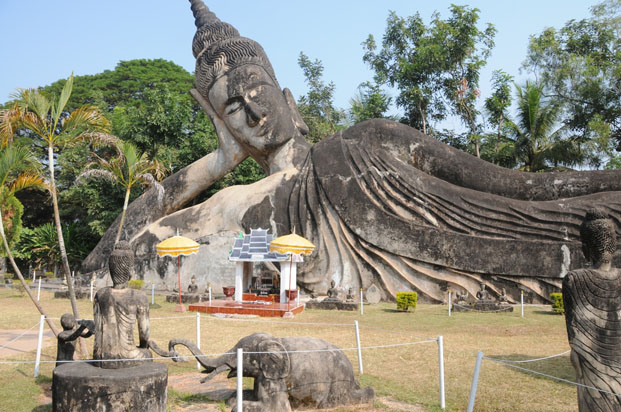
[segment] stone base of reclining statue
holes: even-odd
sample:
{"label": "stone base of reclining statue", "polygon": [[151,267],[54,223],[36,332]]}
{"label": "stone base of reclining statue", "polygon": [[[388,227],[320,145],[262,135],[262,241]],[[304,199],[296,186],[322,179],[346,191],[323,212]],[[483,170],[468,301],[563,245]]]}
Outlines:
{"label": "stone base of reclining statue", "polygon": [[472,304],[462,304],[456,303],[452,305],[452,310],[456,312],[467,312],[471,311],[482,312],[513,312],[514,308],[512,306],[499,304],[492,300],[487,300],[483,301],[478,301]]}
{"label": "stone base of reclining statue", "polygon": [[53,406],[53,411],[73,411],[77,412],[88,411],[106,412],[113,411],[126,411],[139,412],[166,411],[168,366],[160,363],[146,362],[142,365],[129,368],[111,369],[101,368],[90,363],[66,363],[54,369],[52,386]]}
{"label": "stone base of reclining statue", "polygon": [[[181,295],[181,302],[185,304],[189,304],[196,303],[200,301],[201,301],[201,295],[199,294],[190,294],[184,293],[182,294]],[[166,296],[166,301],[170,303],[178,303],[179,301],[179,295],[177,294],[170,294]]]}
{"label": "stone base of reclining statue", "polygon": [[334,300],[327,298],[321,301],[315,300],[311,300],[305,303],[305,308],[308,309],[333,310],[339,310],[354,311],[358,309],[359,305],[356,303],[350,302],[346,302],[339,300]]}

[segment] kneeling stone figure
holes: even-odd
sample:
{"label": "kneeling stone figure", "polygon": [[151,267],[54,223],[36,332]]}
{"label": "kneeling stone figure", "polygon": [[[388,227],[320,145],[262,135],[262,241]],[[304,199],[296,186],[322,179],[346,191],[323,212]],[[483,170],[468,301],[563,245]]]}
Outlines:
{"label": "kneeling stone figure", "polygon": [[[229,378],[237,375],[237,349],[242,348],[244,352],[243,361],[243,377],[254,377],[254,387],[251,399],[243,401],[243,411],[288,411],[301,406],[308,406],[316,408],[330,408],[338,406],[374,402],[375,392],[370,386],[362,389],[355,379],[351,362],[339,348],[325,340],[309,337],[292,337],[278,338],[265,333],[256,333],[243,338],[225,354],[215,359],[204,356],[194,343],[185,339],[174,339],[170,341],[169,350],[173,351],[175,346],[180,344],[187,347],[209,374],[202,382],[209,380],[218,373],[229,370]],[[234,405],[233,410],[238,410]]]}

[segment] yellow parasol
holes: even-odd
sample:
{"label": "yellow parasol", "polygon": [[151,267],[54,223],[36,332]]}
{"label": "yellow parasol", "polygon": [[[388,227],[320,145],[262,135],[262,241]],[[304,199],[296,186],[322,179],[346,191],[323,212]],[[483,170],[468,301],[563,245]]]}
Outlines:
{"label": "yellow parasol", "polygon": [[310,255],[315,248],[315,245],[306,239],[296,234],[294,229],[293,233],[291,234],[279,237],[270,242],[270,252],[276,252],[284,254],[289,254],[291,259],[290,262],[288,296],[288,309],[289,311],[291,288],[291,269],[293,262],[293,255]]}
{"label": "yellow parasol", "polygon": [[185,307],[182,303],[181,294],[180,269],[180,255],[188,256],[196,253],[199,251],[200,245],[191,239],[181,236],[177,233],[177,235],[163,241],[156,245],[156,249],[157,253],[160,257],[167,256],[177,257],[178,269],[178,274],[179,304],[175,310],[182,312],[186,311]]}

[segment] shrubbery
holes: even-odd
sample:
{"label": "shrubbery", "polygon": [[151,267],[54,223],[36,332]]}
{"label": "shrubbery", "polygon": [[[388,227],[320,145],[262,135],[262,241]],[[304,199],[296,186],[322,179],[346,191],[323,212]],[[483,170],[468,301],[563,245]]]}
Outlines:
{"label": "shrubbery", "polygon": [[143,288],[145,283],[144,280],[134,279],[135,280],[131,280],[127,283],[130,288],[139,290]]}
{"label": "shrubbery", "polygon": [[563,300],[562,293],[552,293],[551,292],[550,297],[552,301],[552,307],[555,313],[564,314],[564,305]]}
{"label": "shrubbery", "polygon": [[399,310],[408,311],[410,307],[416,310],[417,302],[417,292],[396,292],[397,308]]}

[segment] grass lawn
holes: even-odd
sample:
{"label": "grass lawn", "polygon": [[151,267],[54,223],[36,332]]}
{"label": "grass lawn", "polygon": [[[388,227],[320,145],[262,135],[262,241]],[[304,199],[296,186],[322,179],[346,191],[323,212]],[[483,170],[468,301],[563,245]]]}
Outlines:
{"label": "grass lawn", "polygon": [[[258,318],[243,320],[224,320],[201,315],[201,347],[204,353],[221,353],[226,351],[242,337],[257,331],[270,333],[276,336],[312,336],[325,339],[342,348],[356,347],[354,320],[359,320],[362,347],[420,342],[442,335],[444,340],[445,360],[446,406],[448,411],[466,411],[477,350],[482,350],[485,356],[502,359],[523,360],[557,354],[569,350],[563,317],[552,313],[549,307],[532,306],[525,309],[525,317],[521,319],[519,306],[515,313],[454,313],[448,318],[447,306],[421,305],[413,312],[403,313],[395,311],[396,304],[366,305],[362,316],[357,312],[307,310],[293,319]],[[363,386],[372,385],[380,396],[386,396],[402,402],[423,405],[428,411],[439,411],[438,347],[436,342],[386,348],[371,348],[363,350],[364,374],[358,378]],[[575,386],[507,367],[484,359],[482,366],[475,407],[475,411],[548,412],[577,411]],[[0,364],[0,411],[51,411],[51,406],[40,406],[43,389],[51,383],[53,363],[42,364],[39,378],[33,379],[34,364]],[[175,305],[166,303],[163,296],[156,296],[156,303],[161,307],[151,310],[151,337],[164,348],[171,337],[183,337],[194,340],[196,336],[194,313],[186,314],[189,318],[159,319],[179,316],[174,310]],[[11,290],[0,289],[0,329],[27,329],[38,323],[39,315],[29,298]],[[546,374],[574,381],[574,373],[567,354],[560,357],[520,366]],[[52,318],[71,311],[69,300],[54,299],[50,293],[42,292],[41,302]],[[179,365],[167,360],[170,375],[195,371],[197,379],[203,376],[198,373],[195,361]],[[81,317],[92,318],[92,306],[88,300],[80,300],[78,304]],[[56,346],[52,345],[43,350],[42,360],[55,360]],[[10,358],[10,360],[35,360],[35,351]],[[358,363],[356,351],[346,351],[357,373]],[[184,396],[174,393],[171,404]],[[87,344],[92,348],[92,338]]]}

